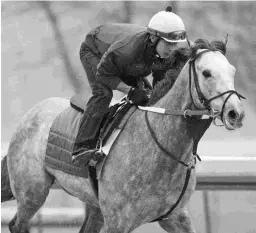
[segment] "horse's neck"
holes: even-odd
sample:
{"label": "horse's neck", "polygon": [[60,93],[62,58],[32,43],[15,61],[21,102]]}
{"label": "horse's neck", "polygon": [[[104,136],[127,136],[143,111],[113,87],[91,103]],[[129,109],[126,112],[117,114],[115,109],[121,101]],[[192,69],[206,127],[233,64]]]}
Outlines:
{"label": "horse's neck", "polygon": [[[157,129],[158,134],[161,134],[161,138],[165,139],[164,145],[171,151],[175,151],[177,157],[184,161],[188,161],[187,160],[193,145],[193,141],[189,132],[188,126],[184,117],[182,116],[177,116],[169,115],[171,116],[155,114],[150,114],[150,120],[153,128]],[[192,102],[190,97],[189,86],[189,67],[188,62],[182,70],[180,74],[175,83],[169,92],[154,105],[154,106],[163,108],[167,109],[178,110],[184,110],[192,106]]]}
{"label": "horse's neck", "polygon": [[189,64],[187,63],[184,67],[180,73],[180,74],[170,91],[153,106],[155,106],[165,108],[167,109],[184,110],[189,107],[191,107],[191,103],[192,103],[189,90],[189,76],[188,78],[189,72]]}

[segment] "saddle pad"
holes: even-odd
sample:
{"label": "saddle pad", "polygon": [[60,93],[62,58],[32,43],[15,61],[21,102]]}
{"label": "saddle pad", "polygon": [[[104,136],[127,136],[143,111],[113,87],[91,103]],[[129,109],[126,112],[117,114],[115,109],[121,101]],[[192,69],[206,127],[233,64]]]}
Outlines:
{"label": "saddle pad", "polygon": [[[66,109],[57,116],[52,125],[50,129],[46,151],[45,164],[55,169],[57,169],[69,174],[86,178],[90,178],[90,167],[86,166],[77,166],[72,163],[71,155],[73,147],[79,128],[81,119],[83,114],[80,107],[76,104],[82,102],[77,99],[79,101],[71,102],[71,106]],[[102,127],[100,130],[100,138],[103,152],[107,155],[112,145],[131,115],[135,110],[134,106],[131,110],[131,103],[118,103],[111,107],[110,113],[107,113]],[[101,164],[101,166],[105,163]]]}
{"label": "saddle pad", "polygon": [[83,166],[79,167],[72,164],[72,160],[71,156],[72,150],[79,127],[82,114],[81,112],[77,111],[71,107],[69,107],[66,109],[57,116],[52,125],[49,133],[47,147],[46,151],[45,164],[55,169],[60,170],[66,173],[81,177],[88,178],[88,166]]}

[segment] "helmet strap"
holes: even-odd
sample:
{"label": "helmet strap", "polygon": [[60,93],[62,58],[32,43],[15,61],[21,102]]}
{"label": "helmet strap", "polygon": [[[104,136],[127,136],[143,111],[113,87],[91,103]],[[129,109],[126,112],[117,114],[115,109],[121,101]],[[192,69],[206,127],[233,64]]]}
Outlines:
{"label": "helmet strap", "polygon": [[191,48],[191,44],[188,38],[188,36],[186,36],[186,38],[189,48]]}

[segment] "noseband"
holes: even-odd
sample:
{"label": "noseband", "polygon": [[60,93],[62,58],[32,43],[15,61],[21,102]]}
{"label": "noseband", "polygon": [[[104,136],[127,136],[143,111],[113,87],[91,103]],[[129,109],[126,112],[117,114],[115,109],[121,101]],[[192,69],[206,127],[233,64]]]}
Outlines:
{"label": "noseband", "polygon": [[[192,69],[193,71],[194,82],[199,101],[207,110],[213,112],[215,117],[216,118],[219,114],[222,121],[223,123],[223,114],[225,106],[229,98],[234,94],[236,94],[237,95],[239,99],[246,99],[246,98],[234,90],[229,90],[222,93],[209,99],[206,98],[202,92],[199,83],[198,76],[196,72],[195,63],[196,59],[206,52],[213,52],[218,51],[222,53],[224,55],[220,50],[208,49],[206,49],[197,54],[196,56],[190,59],[189,64],[189,89],[191,98],[193,103],[196,107],[200,109],[195,102],[192,93]],[[223,105],[222,106],[221,112],[215,110],[211,108],[210,103],[213,100],[225,95],[225,94],[229,94],[228,95],[224,101]]]}

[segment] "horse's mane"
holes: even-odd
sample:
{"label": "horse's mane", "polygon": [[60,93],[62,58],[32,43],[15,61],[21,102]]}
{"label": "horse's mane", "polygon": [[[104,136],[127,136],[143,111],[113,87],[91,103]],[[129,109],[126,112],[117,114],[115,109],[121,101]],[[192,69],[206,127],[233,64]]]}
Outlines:
{"label": "horse's mane", "polygon": [[220,50],[224,55],[226,52],[226,45],[223,41],[215,40],[211,42],[203,39],[197,39],[194,44],[191,48],[180,48],[173,51],[170,57],[166,60],[162,64],[157,66],[153,71],[153,91],[150,99],[148,103],[148,106],[155,104],[158,100],[162,98],[172,87],[184,66],[189,59],[189,58],[194,57],[199,49],[209,49]]}

